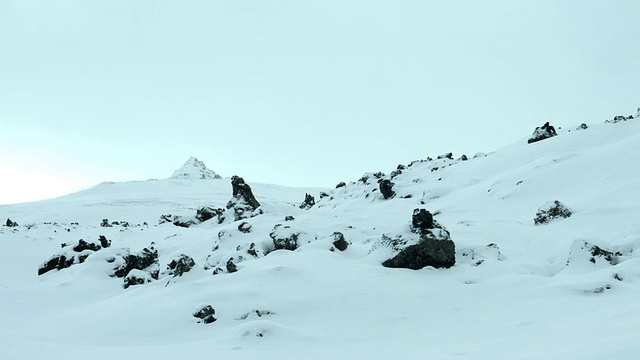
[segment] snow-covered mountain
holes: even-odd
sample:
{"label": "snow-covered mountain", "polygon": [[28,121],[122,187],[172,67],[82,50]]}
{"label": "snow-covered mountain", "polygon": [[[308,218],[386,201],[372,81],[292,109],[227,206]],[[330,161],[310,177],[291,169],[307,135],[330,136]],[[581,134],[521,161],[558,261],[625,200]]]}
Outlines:
{"label": "snow-covered mountain", "polygon": [[[380,172],[372,172],[332,189],[300,189],[253,183],[245,179],[260,206],[253,206],[241,196],[247,188],[242,179],[183,178],[125,183],[105,183],[81,192],[42,202],[0,206],[0,217],[13,222],[0,228],[0,357],[4,359],[102,359],[125,358],[228,357],[239,359],[384,359],[400,357],[436,359],[636,359],[640,350],[640,306],[636,303],[640,290],[640,146],[640,121],[628,118],[615,122],[553,129],[558,134],[527,144],[527,136],[492,153],[466,157],[443,156],[419,160]],[[450,267],[390,268],[382,265],[413,245],[422,245],[420,208],[430,212],[437,223],[425,231],[441,242],[451,239],[455,245],[455,265]],[[216,314],[196,314],[210,305]]]}
{"label": "snow-covered mountain", "polygon": [[194,157],[190,157],[186,163],[180,168],[175,171],[170,178],[173,179],[221,179],[222,177],[213,171],[207,168],[204,162],[200,161]]}

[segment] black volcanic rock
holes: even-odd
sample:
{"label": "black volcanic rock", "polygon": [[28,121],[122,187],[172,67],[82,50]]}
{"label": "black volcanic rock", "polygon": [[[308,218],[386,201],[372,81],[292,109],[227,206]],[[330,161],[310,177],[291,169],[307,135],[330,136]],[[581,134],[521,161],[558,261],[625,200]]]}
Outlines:
{"label": "black volcanic rock", "polygon": [[212,323],[216,321],[215,314],[215,310],[211,305],[207,305],[202,308],[193,314],[194,317],[198,318],[200,323],[208,324]]}
{"label": "black volcanic rock", "polygon": [[538,209],[534,222],[535,225],[541,225],[550,223],[552,220],[560,218],[566,218],[571,217],[572,213],[570,209],[559,201],[555,199],[555,201],[547,203]]}
{"label": "black volcanic rock", "polygon": [[412,219],[412,231],[417,233],[422,234],[426,233],[428,229],[433,229],[434,227],[433,215],[425,209],[420,209],[416,208],[413,212]]}
{"label": "black volcanic rock", "polygon": [[302,209],[309,209],[315,205],[315,199],[312,195],[308,194],[305,194],[305,200],[303,201],[299,207]]}
{"label": "black volcanic rock", "polygon": [[38,275],[43,275],[43,274],[55,269],[60,270],[67,268],[73,265],[75,261],[75,257],[68,258],[66,254],[60,254],[62,255],[57,255],[53,257],[44,264],[39,267],[38,271]]}
{"label": "black volcanic rock", "polygon": [[388,199],[392,198],[395,194],[393,190],[394,183],[387,179],[385,179],[380,181],[379,186],[380,191],[384,198],[384,199]]}
{"label": "black volcanic rock", "polygon": [[[128,275],[130,271],[135,269],[140,270],[146,270],[154,265],[158,265],[158,251],[152,246],[148,248],[145,248],[137,254],[130,254],[123,257],[124,263],[123,265],[115,269],[114,270],[114,276],[122,278]],[[158,276],[156,272],[155,278],[156,280]]]}
{"label": "black volcanic rock", "polygon": [[333,242],[333,246],[340,251],[344,251],[348,248],[349,242],[345,240],[345,239],[344,235],[340,232],[334,232],[332,236],[333,236],[334,240]]}
{"label": "black volcanic rock", "polygon": [[197,209],[195,218],[201,222],[204,222],[218,216],[222,211],[223,210],[219,209],[211,207],[201,207]]}
{"label": "black volcanic rock", "polygon": [[238,176],[234,176],[231,178],[232,190],[232,194],[235,199],[239,202],[241,202],[249,206],[254,210],[258,208],[261,204],[255,198],[249,185],[245,183],[244,179]]}
{"label": "black volcanic rock", "polygon": [[171,261],[168,265],[168,267],[171,271],[174,277],[181,277],[185,273],[190,271],[196,264],[192,257],[184,254],[181,254],[179,258]]}
{"label": "black volcanic rock", "polygon": [[536,127],[531,137],[529,138],[528,143],[532,143],[536,142],[553,137],[557,135],[557,133],[554,127],[549,124],[549,122],[547,122],[541,127]]}
{"label": "black volcanic rock", "polygon": [[19,226],[17,222],[15,222],[8,218],[6,221],[5,226],[10,227],[15,227]]}

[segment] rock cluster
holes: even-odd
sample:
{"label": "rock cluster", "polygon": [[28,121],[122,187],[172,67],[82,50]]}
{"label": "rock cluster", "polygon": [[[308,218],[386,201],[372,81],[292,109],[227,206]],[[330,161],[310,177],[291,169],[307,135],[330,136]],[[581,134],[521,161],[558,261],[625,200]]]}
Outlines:
{"label": "rock cluster", "polygon": [[550,223],[553,220],[562,218],[566,218],[571,217],[572,213],[570,209],[559,201],[555,199],[555,201],[545,203],[543,206],[538,209],[534,222],[535,225],[541,225]]}
{"label": "rock cluster", "polygon": [[111,241],[101,235],[99,239],[99,244],[95,242],[88,242],[82,239],[78,240],[75,244],[67,244],[63,243],[60,251],[39,267],[38,271],[38,275],[42,275],[53,270],[60,270],[71,267],[72,265],[82,263],[92,254],[111,245]]}

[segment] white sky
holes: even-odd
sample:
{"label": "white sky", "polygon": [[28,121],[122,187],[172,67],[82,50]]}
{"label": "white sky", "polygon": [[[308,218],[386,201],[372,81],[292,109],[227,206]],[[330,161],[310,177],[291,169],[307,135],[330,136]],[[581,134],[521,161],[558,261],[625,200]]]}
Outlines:
{"label": "white sky", "polygon": [[241,175],[248,181],[288,185],[332,187],[340,181],[356,180],[364,171],[390,171],[399,163],[452,151],[456,156],[492,150],[526,136],[547,120],[557,126],[603,121],[618,114],[631,115],[640,104],[639,1],[296,1],[248,0],[218,1],[36,1],[0,0],[0,203],[22,202],[61,195],[107,181],[139,180],[168,177],[193,154],[222,176]]}

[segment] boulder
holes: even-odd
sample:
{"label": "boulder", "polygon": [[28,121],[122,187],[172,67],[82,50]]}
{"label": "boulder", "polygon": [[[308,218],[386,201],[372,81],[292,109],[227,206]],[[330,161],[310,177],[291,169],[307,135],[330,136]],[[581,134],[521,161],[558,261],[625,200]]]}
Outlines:
{"label": "boulder", "polygon": [[239,224],[237,228],[240,232],[245,233],[250,233],[252,228],[252,226],[250,223],[246,222],[243,222]]}
{"label": "boulder", "polygon": [[8,218],[6,221],[5,226],[10,227],[15,227],[19,226],[17,222],[15,222]]}
{"label": "boulder", "polygon": [[140,285],[146,284],[152,282],[153,280],[157,280],[157,276],[155,276],[151,273],[136,269],[132,269],[124,278],[124,288],[126,289],[131,286]]}
{"label": "boulder", "polygon": [[412,231],[416,233],[423,234],[427,233],[428,230],[434,228],[434,221],[433,216],[430,212],[425,209],[416,208],[413,212],[412,219]]}
{"label": "boulder", "polygon": [[307,210],[314,206],[315,204],[315,199],[312,195],[308,194],[305,194],[305,199],[301,204],[299,207],[302,209],[306,209]]}
{"label": "boulder", "polygon": [[149,272],[154,279],[158,279],[159,272],[156,268],[158,264],[158,252],[152,245],[149,248],[145,248],[137,254],[130,254],[123,257],[124,263],[115,269],[114,270],[113,276],[120,278],[123,278],[129,274],[133,270],[145,270]]}
{"label": "boulder", "polygon": [[218,217],[221,212],[222,214],[222,209],[218,209],[211,207],[201,207],[197,209],[195,218],[201,222],[204,222],[211,219],[215,217]]}
{"label": "boulder", "polygon": [[89,243],[85,241],[82,239],[80,239],[77,244],[77,245],[73,247],[73,251],[77,252],[81,252],[85,250],[97,251],[101,249],[101,245],[95,244],[97,243]]}
{"label": "boulder", "polygon": [[192,257],[184,254],[181,254],[179,258],[171,261],[168,265],[168,269],[170,269],[171,273],[174,277],[181,277],[185,273],[190,271],[196,264]]}
{"label": "boulder", "polygon": [[389,199],[396,195],[394,190],[393,192],[393,187],[395,184],[390,181],[391,180],[385,179],[380,181],[379,186],[380,191],[383,196],[384,199]]}
{"label": "boulder", "polygon": [[547,122],[541,127],[536,127],[532,135],[528,140],[528,143],[532,143],[536,142],[552,137],[557,136],[557,133],[554,127],[549,124],[549,122]]}
{"label": "boulder", "polygon": [[249,185],[245,183],[244,179],[238,176],[234,176],[231,178],[232,190],[232,194],[236,201],[247,205],[254,210],[258,208],[260,204],[256,199],[253,194]]}
{"label": "boulder", "polygon": [[557,200],[546,203],[538,209],[534,222],[535,225],[541,225],[550,223],[553,219],[567,218],[571,216],[572,214],[571,210],[563,204]]}
{"label": "boulder", "polygon": [[111,245],[111,240],[108,240],[104,235],[100,235],[99,238],[100,243],[102,248],[109,248]]}
{"label": "boulder", "polygon": [[618,264],[619,260],[618,257],[622,256],[621,253],[608,250],[596,245],[583,240],[576,240],[572,245],[569,254],[567,265],[580,265],[597,268],[609,267]]}
{"label": "boulder", "polygon": [[339,182],[336,186],[335,188],[337,189],[339,188],[346,187],[346,183],[344,182]]}
{"label": "boulder", "polygon": [[200,323],[208,324],[212,323],[216,321],[214,308],[210,305],[207,305],[202,308],[193,314],[193,316],[201,320],[197,321]]}
{"label": "boulder", "polygon": [[75,261],[75,257],[68,258],[66,254],[62,254],[51,257],[52,258],[42,265],[40,267],[38,270],[38,275],[42,275],[45,273],[55,269],[60,270],[67,268],[73,265]]}
{"label": "boulder", "polygon": [[287,226],[282,226],[281,224],[277,224],[269,235],[272,239],[274,246],[275,250],[288,250],[292,251],[298,249],[298,238],[301,233],[294,231],[285,231],[291,229]]}
{"label": "boulder", "polygon": [[348,248],[349,244],[349,242],[345,240],[345,239],[344,235],[340,232],[334,232],[332,236],[333,236],[334,240],[333,242],[333,246],[340,251],[344,251]]}

